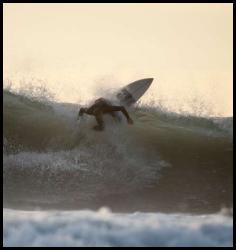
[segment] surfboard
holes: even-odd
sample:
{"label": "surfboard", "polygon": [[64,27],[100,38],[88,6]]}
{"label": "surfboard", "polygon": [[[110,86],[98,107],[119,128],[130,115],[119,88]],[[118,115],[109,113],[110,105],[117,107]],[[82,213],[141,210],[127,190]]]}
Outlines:
{"label": "surfboard", "polygon": [[121,105],[127,106],[131,106],[132,105],[140,99],[150,86],[154,79],[152,78],[146,78],[144,79],[138,80],[127,85],[122,88],[117,92],[116,96],[119,101]]}

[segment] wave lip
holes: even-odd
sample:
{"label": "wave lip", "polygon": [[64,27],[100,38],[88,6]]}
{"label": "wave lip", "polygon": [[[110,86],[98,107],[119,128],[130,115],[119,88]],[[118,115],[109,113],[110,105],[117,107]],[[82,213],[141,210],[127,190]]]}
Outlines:
{"label": "wave lip", "polygon": [[[83,133],[91,133],[92,120],[95,123],[92,118],[85,119],[82,126],[76,121],[78,105],[57,103],[40,101],[28,98],[8,91],[4,91],[3,97],[3,132],[5,148],[7,148],[7,144],[13,146],[20,146],[32,150],[46,150],[51,147],[64,149],[77,145],[76,138],[80,137]],[[208,137],[229,137],[232,141],[233,131],[233,122],[232,118],[212,118],[188,116],[163,111],[159,108],[140,106],[130,112],[135,121],[135,125],[133,129],[129,129],[129,134],[138,130],[141,133],[146,130],[153,134],[154,138],[158,133],[162,136],[167,136],[167,140],[171,139],[168,134],[174,134],[174,136],[191,136],[195,134]],[[109,127],[110,120],[108,118],[107,126]]]}

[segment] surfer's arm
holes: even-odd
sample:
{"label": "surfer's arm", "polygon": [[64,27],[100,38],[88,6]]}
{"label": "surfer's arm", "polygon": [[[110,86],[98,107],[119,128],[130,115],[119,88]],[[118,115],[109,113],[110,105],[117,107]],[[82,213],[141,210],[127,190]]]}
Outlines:
{"label": "surfer's arm", "polygon": [[111,112],[116,111],[121,111],[126,118],[128,123],[131,124],[133,124],[133,121],[130,117],[126,109],[122,106],[111,106],[109,107]]}

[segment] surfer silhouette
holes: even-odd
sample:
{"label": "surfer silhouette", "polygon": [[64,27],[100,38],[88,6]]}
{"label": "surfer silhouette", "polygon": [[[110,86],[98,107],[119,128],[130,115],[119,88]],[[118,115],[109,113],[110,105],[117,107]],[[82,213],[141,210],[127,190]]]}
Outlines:
{"label": "surfer silhouette", "polygon": [[121,111],[126,118],[128,123],[129,124],[133,124],[133,120],[130,117],[126,109],[122,106],[113,106],[110,102],[103,98],[100,98],[96,100],[93,105],[88,108],[81,108],[78,114],[78,120],[84,113],[86,114],[95,116],[96,122],[97,120],[98,125],[94,126],[93,129],[98,131],[102,131],[104,128],[104,122],[102,117],[104,114],[108,114],[112,116],[113,118],[117,118],[115,112]]}

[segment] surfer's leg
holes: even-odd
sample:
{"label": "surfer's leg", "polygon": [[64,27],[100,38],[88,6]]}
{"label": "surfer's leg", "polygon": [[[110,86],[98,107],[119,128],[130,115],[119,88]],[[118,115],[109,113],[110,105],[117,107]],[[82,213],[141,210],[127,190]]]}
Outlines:
{"label": "surfer's leg", "polygon": [[102,131],[104,128],[104,123],[102,118],[102,114],[100,113],[99,113],[95,115],[95,118],[98,124],[99,125],[94,126],[93,129],[96,130]]}

